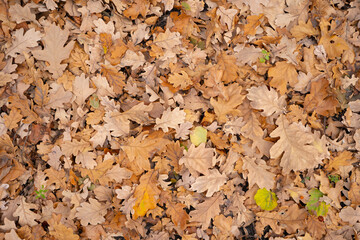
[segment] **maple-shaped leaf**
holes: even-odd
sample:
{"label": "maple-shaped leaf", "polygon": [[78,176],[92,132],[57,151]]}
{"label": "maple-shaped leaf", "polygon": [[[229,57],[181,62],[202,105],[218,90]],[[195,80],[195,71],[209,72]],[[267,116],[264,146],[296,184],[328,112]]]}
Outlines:
{"label": "maple-shaped leaf", "polygon": [[198,177],[192,185],[190,190],[196,191],[201,193],[207,191],[206,196],[207,197],[212,197],[215,192],[219,191],[221,186],[225,184],[227,178],[225,175],[218,173],[220,172],[216,169],[211,169],[208,175]]}
{"label": "maple-shaped leaf", "polygon": [[158,182],[157,177],[159,176],[158,175],[157,171],[152,170],[143,175],[140,179],[140,183],[136,188],[133,196],[136,200],[135,204],[133,208],[135,212],[134,213],[134,219],[136,219],[140,216],[144,216],[147,212],[149,210],[156,208],[157,200],[156,201],[155,196],[157,199],[160,193],[161,192],[157,186]]}
{"label": "maple-shaped leaf", "polygon": [[89,204],[88,202],[84,202],[80,204],[80,207],[76,208],[76,212],[75,217],[79,219],[82,226],[86,226],[90,224],[92,225],[101,224],[105,222],[105,220],[104,216],[106,215],[109,204],[100,203],[100,202],[93,198],[89,198]]}
{"label": "maple-shaped leaf", "polygon": [[188,151],[184,150],[184,156],[179,160],[179,164],[184,164],[194,176],[198,172],[207,175],[210,173],[208,169],[212,167],[212,160],[214,153],[213,149],[211,148],[205,148],[205,143],[203,143],[198,146],[199,147],[195,147],[195,145],[191,145]]}
{"label": "maple-shaped leaf", "polygon": [[96,89],[90,88],[89,85],[89,79],[88,77],[86,78],[84,73],[82,73],[81,76],[76,76],[74,81],[73,84],[73,93],[74,93],[76,97],[75,101],[79,106],[83,104],[88,97],[96,91]]}
{"label": "maple-shaped leaf", "polygon": [[186,114],[184,111],[179,109],[179,107],[176,107],[172,112],[170,107],[165,111],[163,113],[161,118],[157,118],[156,120],[156,124],[154,128],[156,130],[160,129],[161,128],[164,132],[168,132],[169,130],[169,128],[174,128],[174,129],[180,124],[185,122],[185,118]]}
{"label": "maple-shaped leaf", "polygon": [[21,28],[15,31],[12,36],[15,39],[10,47],[5,51],[6,55],[7,56],[16,57],[17,53],[23,54],[23,52],[27,53],[31,50],[29,48],[38,46],[37,40],[38,42],[41,38],[42,34],[40,32],[36,32],[34,28],[29,29],[24,35],[24,30],[25,29]]}
{"label": "maple-shaped leaf", "polygon": [[54,24],[50,24],[52,25],[45,27],[45,35],[42,39],[44,46],[44,50],[33,50],[32,52],[35,58],[42,61],[46,61],[50,64],[45,69],[52,73],[54,78],[56,79],[62,75],[66,67],[66,64],[60,64],[64,59],[68,58],[72,49],[74,45],[74,41],[71,41],[65,45],[68,39],[69,34],[69,30],[63,30],[59,27]]}
{"label": "maple-shaped leaf", "polygon": [[282,115],[277,119],[276,124],[279,126],[269,135],[274,138],[279,137],[281,138],[272,146],[270,150],[270,154],[271,158],[277,158],[281,156],[281,160],[280,165],[283,169],[284,173],[290,172],[291,170],[296,171],[300,171],[313,168],[322,163],[322,158],[318,149],[315,145],[315,141],[316,139],[311,132],[307,129],[300,123],[289,123],[283,115]]}
{"label": "maple-shaped leaf", "polygon": [[53,224],[52,226],[54,230],[53,230],[49,232],[55,239],[60,240],[78,240],[79,238],[79,236],[74,234],[73,229],[67,227],[61,223],[55,223],[57,224]]}
{"label": "maple-shaped leaf", "polygon": [[265,187],[268,191],[269,190],[273,188],[275,183],[275,174],[271,173],[272,172],[266,171],[271,168],[265,164],[267,163],[263,160],[256,160],[255,158],[245,157],[243,159],[243,169],[248,171],[249,172],[247,176],[248,177],[249,187],[250,189],[254,184],[258,185],[260,189]]}
{"label": "maple-shaped leaf", "polygon": [[251,101],[250,106],[255,109],[259,109],[263,110],[262,115],[267,116],[271,116],[276,117],[285,112],[286,108],[286,99],[285,95],[284,95],[279,98],[278,93],[272,88],[268,89],[265,85],[262,85],[258,87],[252,87],[246,91],[248,91],[247,98]]}
{"label": "maple-shaped leaf", "polygon": [[213,197],[205,199],[205,201],[201,203],[197,204],[196,208],[195,210],[190,212],[190,222],[198,222],[200,223],[202,227],[200,227],[204,230],[208,228],[211,221],[215,216],[219,215],[220,211],[220,205],[223,204],[223,195],[220,193],[216,193]]}
{"label": "maple-shaped leaf", "polygon": [[20,200],[18,204],[18,206],[13,214],[14,217],[19,217],[19,223],[21,226],[28,225],[31,227],[37,225],[38,223],[34,220],[38,220],[42,217],[40,215],[30,210],[33,209],[37,210],[38,206],[37,205],[32,203],[28,203],[25,201],[25,197],[21,196],[19,196]]}
{"label": "maple-shaped leaf", "polygon": [[269,85],[275,88],[279,91],[281,95],[284,95],[287,89],[288,82],[290,86],[294,87],[294,85],[298,82],[297,73],[295,66],[293,64],[285,62],[277,62],[275,66],[276,67],[271,67],[268,72],[268,76],[273,78],[270,81]]}
{"label": "maple-shaped leaf", "polygon": [[307,94],[305,98],[304,105],[304,109],[308,112],[317,111],[315,112],[319,114],[327,117],[333,115],[337,112],[337,110],[339,107],[339,103],[335,97],[334,98],[334,93],[331,93],[328,80],[324,79],[326,78],[322,78],[318,80],[311,83],[311,85],[310,94]]}
{"label": "maple-shaped leaf", "polygon": [[217,101],[213,98],[210,99],[210,103],[214,108],[215,113],[218,117],[219,123],[224,123],[228,120],[228,116],[226,115],[235,115],[239,114],[239,110],[235,108],[240,105],[245,97],[246,96],[241,94],[242,87],[240,86],[236,83],[235,83],[225,87],[225,98],[219,96]]}

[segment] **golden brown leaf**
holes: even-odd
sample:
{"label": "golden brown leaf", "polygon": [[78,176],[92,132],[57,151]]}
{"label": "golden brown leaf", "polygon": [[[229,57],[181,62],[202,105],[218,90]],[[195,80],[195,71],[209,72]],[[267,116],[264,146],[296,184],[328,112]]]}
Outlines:
{"label": "golden brown leaf", "polygon": [[114,92],[117,94],[121,94],[122,92],[122,90],[125,85],[124,81],[125,79],[125,74],[121,72],[120,72],[115,68],[111,66],[102,65],[101,72],[103,76],[107,79],[111,87],[113,87]]}
{"label": "golden brown leaf", "polygon": [[285,94],[287,89],[287,85],[289,82],[289,85],[293,87],[297,82],[298,82],[296,69],[294,65],[290,63],[284,62],[277,62],[275,66],[269,69],[268,74],[269,77],[272,77],[269,84],[280,92],[281,95]]}
{"label": "golden brown leaf", "polygon": [[306,95],[304,105],[304,109],[308,112],[316,111],[319,114],[325,116],[330,116],[336,113],[339,106],[339,102],[337,101],[335,97],[333,97],[331,91],[329,87],[329,82],[324,78],[322,78],[318,80],[311,83],[311,89],[310,94]]}

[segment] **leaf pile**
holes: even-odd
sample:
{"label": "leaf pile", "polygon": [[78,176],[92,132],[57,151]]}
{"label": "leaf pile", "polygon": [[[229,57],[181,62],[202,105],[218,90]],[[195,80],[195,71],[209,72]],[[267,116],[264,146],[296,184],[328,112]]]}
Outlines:
{"label": "leaf pile", "polygon": [[0,239],[284,239],[353,239],[360,231],[360,166],[359,162],[360,140],[360,1],[212,0],[155,0],[65,1],[51,0],[15,1],[0,1],[1,43],[0,66]]}

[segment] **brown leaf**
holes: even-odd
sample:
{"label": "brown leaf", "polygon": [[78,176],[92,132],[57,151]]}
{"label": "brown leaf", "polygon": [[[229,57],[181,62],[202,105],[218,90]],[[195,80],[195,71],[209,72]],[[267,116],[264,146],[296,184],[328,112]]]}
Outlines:
{"label": "brown leaf", "polygon": [[290,63],[284,62],[277,62],[274,67],[270,68],[268,72],[268,76],[273,78],[270,81],[269,85],[275,88],[279,91],[281,95],[285,94],[287,89],[287,85],[289,82],[289,85],[293,87],[297,82],[298,82],[296,69],[294,65]]}
{"label": "brown leaf", "polygon": [[322,78],[318,80],[311,83],[311,87],[310,94],[306,95],[304,105],[304,109],[308,112],[316,111],[317,113],[327,117],[335,114],[336,113],[339,106],[339,103],[333,95],[329,87],[329,82],[324,78]]}
{"label": "brown leaf", "polygon": [[107,79],[111,87],[113,87],[114,92],[117,94],[121,94],[122,92],[122,90],[125,85],[124,81],[126,77],[124,73],[120,72],[115,68],[110,66],[102,65],[101,68],[101,72],[103,76]]}

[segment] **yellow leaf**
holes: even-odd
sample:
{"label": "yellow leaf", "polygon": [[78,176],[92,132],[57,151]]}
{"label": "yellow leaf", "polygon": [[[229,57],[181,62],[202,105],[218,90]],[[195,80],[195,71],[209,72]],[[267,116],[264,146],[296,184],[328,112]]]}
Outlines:
{"label": "yellow leaf", "polygon": [[139,217],[144,216],[149,210],[154,209],[156,208],[157,200],[154,196],[159,196],[160,192],[161,192],[158,188],[157,186],[158,182],[157,178],[158,174],[157,175],[158,172],[153,170],[143,175],[140,179],[140,183],[136,188],[134,193],[134,197],[137,199],[133,208],[135,212],[133,218],[136,219]]}
{"label": "yellow leaf", "polygon": [[156,206],[156,202],[153,196],[149,196],[148,192],[145,189],[145,191],[142,198],[138,200],[133,208],[135,211],[134,217],[135,219],[140,216],[144,216],[148,210],[154,209]]}

